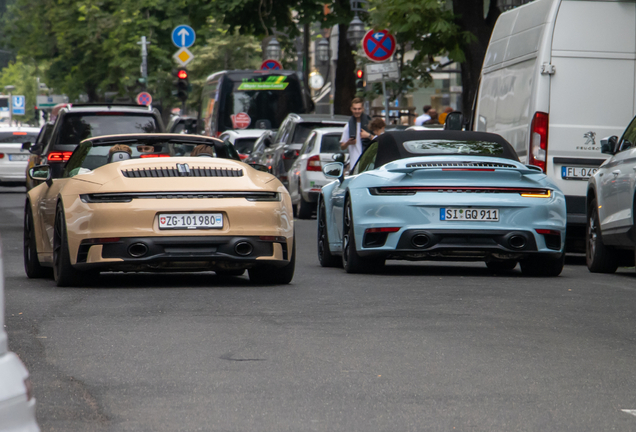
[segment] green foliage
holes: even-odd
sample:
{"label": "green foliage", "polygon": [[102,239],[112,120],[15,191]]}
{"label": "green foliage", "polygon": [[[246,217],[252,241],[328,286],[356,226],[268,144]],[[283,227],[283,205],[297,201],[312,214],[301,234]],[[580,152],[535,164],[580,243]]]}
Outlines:
{"label": "green foliage", "polygon": [[5,86],[12,85],[16,87],[12,92],[13,95],[24,95],[26,98],[25,108],[25,116],[17,115],[13,118],[24,123],[34,121],[34,115],[33,108],[36,104],[37,86],[37,78],[43,71],[42,66],[38,69],[33,62],[25,62],[23,58],[19,57],[15,62],[11,62],[8,66],[0,71],[0,92]]}

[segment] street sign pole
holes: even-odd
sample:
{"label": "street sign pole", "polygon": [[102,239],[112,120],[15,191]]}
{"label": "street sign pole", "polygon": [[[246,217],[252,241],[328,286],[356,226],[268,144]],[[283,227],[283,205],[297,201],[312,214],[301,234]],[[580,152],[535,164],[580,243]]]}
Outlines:
{"label": "street sign pole", "polygon": [[145,89],[147,86],[147,46],[151,43],[146,41],[146,37],[142,36],[140,42],[137,42],[137,44],[141,45],[141,53],[142,57],[141,70],[141,76],[143,80],[143,84]]}
{"label": "street sign pole", "polygon": [[12,124],[13,108],[13,100],[11,91],[9,91],[9,126],[13,125]]}
{"label": "street sign pole", "polygon": [[390,121],[389,108],[389,104],[388,97],[386,89],[386,81],[383,73],[382,82],[382,86],[384,98],[385,114],[385,122],[388,127]]}

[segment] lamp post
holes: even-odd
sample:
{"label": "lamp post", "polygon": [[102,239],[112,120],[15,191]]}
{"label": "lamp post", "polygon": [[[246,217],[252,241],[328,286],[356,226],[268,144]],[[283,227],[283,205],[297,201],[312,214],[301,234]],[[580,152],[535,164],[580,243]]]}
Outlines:
{"label": "lamp post", "polygon": [[326,39],[322,38],[318,43],[316,47],[316,56],[319,62],[324,63],[329,61],[330,53],[330,48],[329,43]]}
{"label": "lamp post", "polygon": [[275,37],[270,40],[265,50],[265,54],[266,58],[279,61],[281,58],[281,53],[282,53],[281,49],[280,44],[276,39]]}
{"label": "lamp post", "polygon": [[9,124],[11,127],[12,121],[12,116],[13,112],[12,111],[13,106],[12,95],[12,91],[15,90],[15,86],[11,85],[4,86],[4,90],[8,92],[9,94],[9,100],[8,98],[9,106]]}
{"label": "lamp post", "polygon": [[365,33],[364,23],[360,19],[356,13],[353,19],[350,23],[347,32],[346,36],[347,40],[351,46],[353,48],[357,47],[361,40],[364,36],[366,32]]}

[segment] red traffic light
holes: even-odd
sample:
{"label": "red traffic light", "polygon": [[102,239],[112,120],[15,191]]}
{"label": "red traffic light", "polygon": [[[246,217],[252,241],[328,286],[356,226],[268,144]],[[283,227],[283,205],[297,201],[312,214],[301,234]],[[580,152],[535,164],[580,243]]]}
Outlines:
{"label": "red traffic light", "polygon": [[364,73],[362,69],[358,69],[356,72],[357,79],[358,78],[360,79],[363,78]]}
{"label": "red traffic light", "polygon": [[187,79],[188,77],[188,72],[185,70],[179,70],[177,74],[177,77],[180,79]]}

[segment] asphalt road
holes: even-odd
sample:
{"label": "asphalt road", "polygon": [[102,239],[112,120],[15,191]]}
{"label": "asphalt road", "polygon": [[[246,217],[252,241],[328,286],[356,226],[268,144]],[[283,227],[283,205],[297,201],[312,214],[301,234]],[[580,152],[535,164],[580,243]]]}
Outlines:
{"label": "asphalt road", "polygon": [[616,275],[589,274],[581,259],[570,259],[561,277],[550,279],[523,278],[518,269],[506,276],[491,276],[483,264],[390,262],[383,274],[350,276],[340,269],[321,269],[315,254],[315,221],[297,221],[298,251],[296,275],[290,286],[252,287],[246,276],[221,280],[213,274],[143,275],[108,274],[100,276],[93,288],[56,288],[51,280],[27,280],[22,267],[22,233],[23,193],[3,188],[0,192],[0,227],[5,261],[7,325],[11,349],[20,356],[30,370],[38,403],[37,414],[43,431],[177,431],[260,432],[347,431],[636,431],[636,417],[621,410],[636,409],[636,283],[635,269],[620,269]]}

